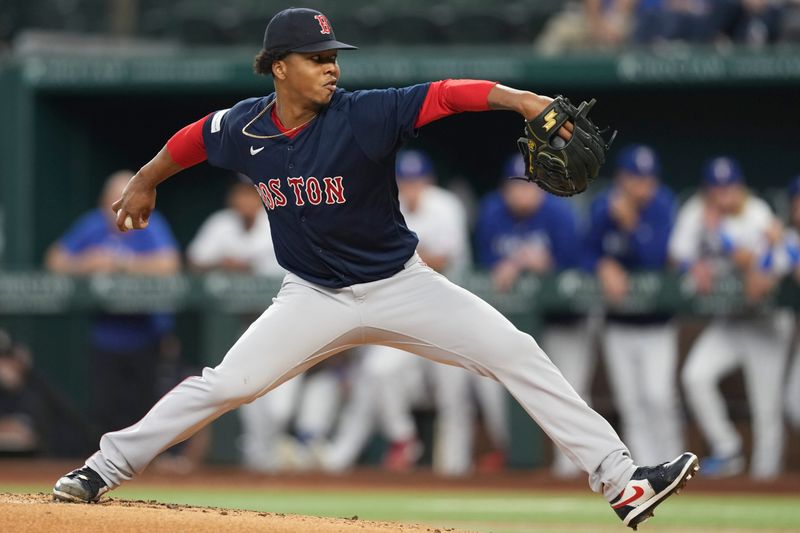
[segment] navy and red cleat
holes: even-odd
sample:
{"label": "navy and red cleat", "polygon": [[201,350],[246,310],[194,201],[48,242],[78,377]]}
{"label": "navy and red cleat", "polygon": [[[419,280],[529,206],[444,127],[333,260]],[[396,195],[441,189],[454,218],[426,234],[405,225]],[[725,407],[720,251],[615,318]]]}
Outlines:
{"label": "navy and red cleat", "polygon": [[679,493],[686,484],[699,470],[698,458],[693,454],[686,452],[674,460],[657,466],[649,467],[640,467],[636,469],[631,479],[617,498],[610,503],[612,507],[625,525],[635,530],[642,523],[654,515],[653,511],[660,503],[673,494]]}

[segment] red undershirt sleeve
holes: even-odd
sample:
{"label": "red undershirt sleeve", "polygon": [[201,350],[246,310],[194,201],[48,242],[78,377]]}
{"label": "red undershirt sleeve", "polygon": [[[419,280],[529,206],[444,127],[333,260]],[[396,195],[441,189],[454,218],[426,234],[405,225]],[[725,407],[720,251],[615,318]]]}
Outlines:
{"label": "red undershirt sleeve", "polygon": [[184,127],[176,133],[167,141],[166,146],[167,150],[174,161],[185,169],[208,159],[203,138],[203,126],[205,122],[211,115],[210,114],[205,117]]}
{"label": "red undershirt sleeve", "polygon": [[497,83],[491,81],[462,79],[454,80],[450,79],[431,83],[424,101],[420,109],[415,124],[415,129],[434,121],[453,114],[472,111],[489,111],[488,100],[488,94]]}

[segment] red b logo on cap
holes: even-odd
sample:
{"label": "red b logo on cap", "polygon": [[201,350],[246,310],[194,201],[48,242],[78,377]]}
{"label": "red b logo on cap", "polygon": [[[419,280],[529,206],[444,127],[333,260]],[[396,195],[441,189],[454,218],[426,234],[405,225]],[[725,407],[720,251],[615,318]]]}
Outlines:
{"label": "red b logo on cap", "polygon": [[320,14],[314,17],[320,25],[321,29],[320,34],[331,34],[331,29],[330,24],[325,16]]}

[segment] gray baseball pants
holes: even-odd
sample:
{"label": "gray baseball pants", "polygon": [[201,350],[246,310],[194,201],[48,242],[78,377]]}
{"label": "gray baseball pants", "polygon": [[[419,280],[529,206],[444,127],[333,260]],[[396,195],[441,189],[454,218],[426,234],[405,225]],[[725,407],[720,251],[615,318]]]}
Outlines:
{"label": "gray baseball pants", "polygon": [[582,400],[529,334],[517,330],[502,314],[473,294],[457,286],[413,256],[402,271],[389,278],[339,289],[324,288],[288,273],[272,305],[240,337],[217,367],[204,369],[201,376],[189,378],[165,395],[139,422],[125,429],[103,435],[99,450],[85,462],[112,488],[142,472],[158,454],[188,437],[223,414],[262,395],[315,364],[347,348],[363,344],[377,344],[395,347],[442,363],[459,366],[501,382],[571,461],[588,473],[591,490],[602,491],[608,500],[617,497],[636,470],[628,451],[612,427]]}

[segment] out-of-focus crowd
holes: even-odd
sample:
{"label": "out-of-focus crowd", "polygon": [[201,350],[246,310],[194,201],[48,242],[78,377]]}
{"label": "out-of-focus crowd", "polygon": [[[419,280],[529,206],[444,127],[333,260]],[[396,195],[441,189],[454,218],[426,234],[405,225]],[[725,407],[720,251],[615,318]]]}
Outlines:
{"label": "out-of-focus crowd", "polygon": [[[514,154],[498,174],[499,186],[469,209],[464,197],[439,185],[433,160],[421,150],[400,151],[395,165],[399,196],[406,223],[420,238],[418,253],[428,265],[457,282],[472,265],[487,271],[496,292],[512,291],[520,277],[575,269],[597,277],[604,299],[590,316],[568,313],[546,314],[539,342],[584,400],[590,401],[599,350],[620,423],[618,428],[637,462],[654,465],[678,454],[684,447],[688,412],[706,442],[703,474],[722,477],[747,471],[756,479],[772,479],[782,471],[786,423],[800,430],[800,355],[791,356],[796,320],[791,310],[759,306],[784,276],[800,276],[800,176],[787,184],[788,216],[782,221],[767,201],[747,187],[742,169],[734,157],[716,156],[697,172],[699,187],[681,205],[667,185],[654,148],[630,144],[619,151],[611,185],[595,194],[586,213],[577,213],[576,201],[553,197],[525,180],[522,158]],[[458,368],[439,365],[390,347],[368,346],[333,358],[240,409],[242,433],[238,442],[244,467],[261,472],[314,468],[337,473],[354,467],[367,451],[378,449],[384,468],[397,471],[413,469],[425,451],[416,414],[421,409],[435,413],[431,457],[434,471],[450,477],[505,468],[510,444],[508,396],[500,384]],[[0,449],[7,452],[50,452],[54,405],[67,410],[54,418],[78,420],[92,435],[128,426],[145,414],[157,398],[195,370],[182,363],[172,315],[95,315],[89,337],[89,391],[91,410],[88,423],[36,373],[31,352],[0,331]],[[181,252],[164,216],[154,211],[147,229],[123,234],[115,228],[110,207],[133,173],[121,170],[108,177],[97,208],[80,217],[47,251],[44,265],[53,272],[80,275],[115,272],[166,277],[181,270]],[[188,269],[195,272],[223,271],[278,276],[284,273],[274,256],[267,214],[249,178],[232,180],[225,208],[211,215],[199,229],[185,252]],[[736,312],[711,317],[680,364],[677,317],[667,312],[630,313],[615,305],[627,297],[631,272],[681,272],[685,284],[701,295],[714,292],[715,282],[733,275],[742,281],[748,305]],[[745,458],[745,441],[729,415],[719,382],[737,368],[743,372],[752,428],[751,455]],[[210,435],[205,431],[159,460],[159,466],[174,472],[189,472],[203,459]],[[552,466],[554,475],[572,477],[579,471],[555,449]]]}
{"label": "out-of-focus crowd", "polygon": [[[511,0],[491,3],[478,0],[375,0],[368,2],[353,0],[318,0],[314,6],[323,10],[337,29],[337,34],[355,43],[396,45],[423,44],[446,45],[502,44],[525,45],[535,41],[535,48],[544,55],[574,50],[598,51],[627,47],[645,47],[684,43],[724,45],[733,44],[758,47],[775,43],[800,41],[800,2],[796,0]],[[207,0],[130,0],[123,2],[98,2],[90,0],[31,0],[24,2],[0,0],[0,52],[6,47],[22,52],[64,46],[104,49],[137,46],[251,45],[273,14],[286,6],[282,0],[230,0],[223,5]],[[114,42],[122,37],[126,43]]]}
{"label": "out-of-focus crowd", "polygon": [[537,36],[535,47],[538,52],[545,55],[553,55],[576,50],[616,50],[624,46],[660,46],[672,43],[707,44],[722,46],[734,44],[759,47],[783,41],[797,41],[800,36],[800,2],[793,0],[584,0],[580,2],[567,2],[564,10],[550,18],[542,32]]}

